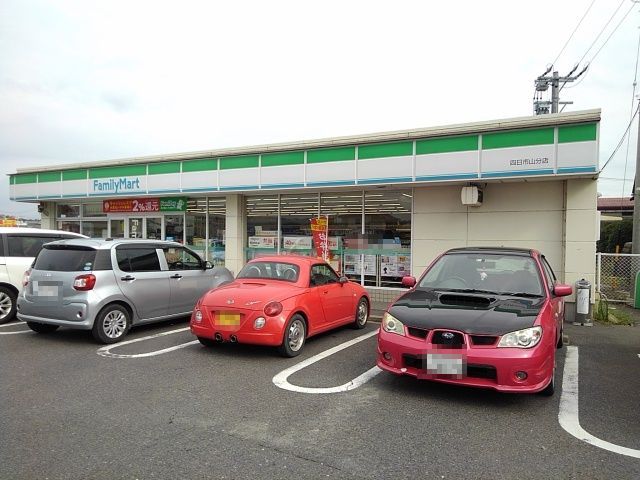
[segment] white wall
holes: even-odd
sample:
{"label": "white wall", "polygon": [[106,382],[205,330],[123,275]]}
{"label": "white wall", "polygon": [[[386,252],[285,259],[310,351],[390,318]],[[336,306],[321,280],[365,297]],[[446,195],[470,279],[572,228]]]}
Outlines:
{"label": "white wall", "polygon": [[438,254],[449,248],[469,246],[500,246],[538,249],[546,256],[560,280],[571,283],[583,277],[593,281],[595,274],[596,206],[596,181],[589,179],[496,183],[487,184],[484,189],[484,201],[482,206],[472,207],[462,205],[460,195],[462,186],[419,187],[414,189],[414,213],[412,225],[412,271],[417,277]]}

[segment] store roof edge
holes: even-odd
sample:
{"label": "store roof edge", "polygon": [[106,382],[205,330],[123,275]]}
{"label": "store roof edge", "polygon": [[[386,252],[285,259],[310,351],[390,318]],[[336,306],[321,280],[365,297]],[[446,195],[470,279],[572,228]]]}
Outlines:
{"label": "store roof edge", "polygon": [[356,144],[406,140],[454,135],[477,134],[492,131],[508,130],[516,128],[528,128],[601,121],[601,109],[591,109],[582,111],[534,116],[520,117],[451,125],[346,136],[241,147],[236,147],[168,154],[95,161],[61,165],[23,168],[16,169],[19,174],[103,167],[184,160],[211,157],[246,155],[316,148],[345,146]]}

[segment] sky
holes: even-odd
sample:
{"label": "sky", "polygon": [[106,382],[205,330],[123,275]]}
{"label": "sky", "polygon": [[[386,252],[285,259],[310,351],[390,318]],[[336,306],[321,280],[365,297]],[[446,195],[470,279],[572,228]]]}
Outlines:
{"label": "sky", "polygon": [[[600,165],[604,165],[620,141],[638,104],[633,98],[640,30],[640,5],[628,0],[540,0],[533,2],[506,0],[406,1],[271,1],[53,0],[1,0],[0,5],[0,170],[6,175],[23,168],[232,147],[437,126],[533,115],[534,80],[552,64],[564,76],[577,64],[590,67],[580,79],[561,90],[561,101],[573,101],[564,112],[601,108]],[[628,146],[626,139],[599,178],[598,190],[604,196],[620,196],[631,192],[635,169],[637,120],[631,126]],[[9,178],[0,181],[0,213],[37,218],[35,205],[9,201]],[[590,7],[578,29],[571,34]]]}

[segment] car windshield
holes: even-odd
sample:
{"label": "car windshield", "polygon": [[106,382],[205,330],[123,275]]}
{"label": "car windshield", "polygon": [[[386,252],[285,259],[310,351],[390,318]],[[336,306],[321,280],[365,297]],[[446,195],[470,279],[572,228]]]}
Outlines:
{"label": "car windshield", "polygon": [[266,279],[271,279],[295,282],[298,280],[299,274],[299,267],[290,263],[259,261],[251,262],[244,266],[242,270],[238,274],[237,278]]}
{"label": "car windshield", "polygon": [[535,260],[528,256],[508,254],[489,254],[481,253],[453,253],[442,256],[425,275],[419,283],[419,288],[430,288],[444,290],[497,293],[509,295],[524,295],[539,296],[543,295],[543,289]]}
{"label": "car windshield", "polygon": [[90,271],[94,269],[94,264],[96,256],[96,249],[77,246],[64,248],[57,248],[45,246],[40,252],[34,263],[35,270],[69,272],[86,271]]}

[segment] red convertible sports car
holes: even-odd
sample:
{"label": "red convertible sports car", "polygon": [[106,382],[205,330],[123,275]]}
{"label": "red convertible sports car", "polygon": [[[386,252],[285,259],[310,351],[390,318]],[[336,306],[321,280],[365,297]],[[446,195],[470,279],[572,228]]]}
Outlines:
{"label": "red convertible sports car", "polygon": [[433,262],[417,282],[413,277],[403,277],[403,284],[412,288],[392,304],[384,314],[378,337],[377,365],[388,372],[443,382],[489,388],[506,392],[540,392],[546,395],[554,394],[555,352],[563,343],[564,297],[572,293],[572,286],[559,284],[547,260],[536,250],[500,248],[461,248],[447,251]]}
{"label": "red convertible sports car", "polygon": [[298,355],[304,346],[306,338],[341,325],[351,324],[356,328],[364,328],[369,316],[370,301],[366,290],[361,286],[337,275],[330,265],[316,258],[287,255],[264,257],[253,260],[246,264],[233,282],[206,293],[197,303],[191,317],[190,330],[204,346],[212,346],[217,342],[225,341],[273,346],[277,346],[284,356],[292,357]]}

